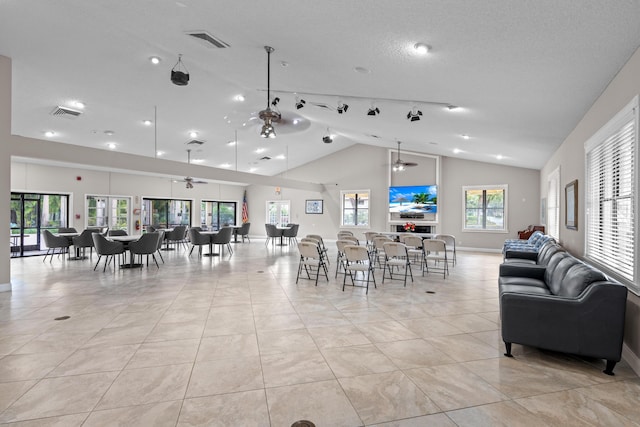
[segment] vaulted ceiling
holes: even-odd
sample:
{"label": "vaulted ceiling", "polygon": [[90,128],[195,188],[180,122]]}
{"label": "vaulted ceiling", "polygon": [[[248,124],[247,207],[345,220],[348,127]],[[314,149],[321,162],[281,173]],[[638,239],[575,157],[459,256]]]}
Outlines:
{"label": "vaulted ceiling", "polygon": [[[397,1],[217,0],[55,1],[39,0],[0,0],[0,53],[13,59],[12,134],[104,149],[149,156],[187,162],[187,149],[191,149],[191,159],[203,165],[271,176],[358,143],[394,148],[400,139],[403,150],[443,155],[540,169],[640,44],[640,1],[538,0],[534,2],[499,0],[475,2],[460,0],[438,1],[412,0]],[[267,45],[276,49],[271,56],[271,99],[278,97],[282,121],[275,124],[276,139],[261,138],[259,112],[267,107]],[[187,86],[174,85],[169,76],[180,55],[190,78]],[[205,33],[227,46],[221,48],[188,33]],[[58,106],[81,112],[78,116],[51,113]],[[428,54],[420,54],[413,48],[418,42],[430,46]],[[423,113],[413,122],[406,117],[410,111]],[[343,114],[336,112],[340,102],[349,106]],[[367,115],[369,108],[379,108],[379,115]],[[333,143],[324,143],[322,137],[332,134]],[[303,108],[296,109],[296,99],[305,101]],[[161,61],[154,65],[149,59],[155,56]],[[194,139],[204,144],[187,144]]]}

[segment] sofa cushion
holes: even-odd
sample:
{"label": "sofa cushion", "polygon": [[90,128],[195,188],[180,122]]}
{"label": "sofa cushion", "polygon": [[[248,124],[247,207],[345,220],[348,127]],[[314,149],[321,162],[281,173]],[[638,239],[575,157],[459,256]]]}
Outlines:
{"label": "sofa cushion", "polygon": [[500,290],[501,294],[504,293],[534,294],[541,295],[551,295],[550,291],[545,287],[544,288],[536,286],[531,286],[519,284],[500,285]]}
{"label": "sofa cushion", "polygon": [[533,278],[527,277],[505,276],[499,278],[499,284],[501,291],[503,286],[518,285],[524,286],[537,287],[547,289],[547,287],[544,281]]}
{"label": "sofa cushion", "polygon": [[568,271],[571,267],[581,262],[572,256],[567,256],[560,260],[552,270],[547,269],[545,276],[545,281],[552,294],[557,295],[561,295],[562,289],[564,286],[563,282]]}
{"label": "sofa cushion", "polygon": [[568,269],[562,283],[562,285],[556,295],[567,297],[577,297],[589,286],[594,282],[607,280],[606,276],[601,272],[590,266],[581,262],[573,265]]}

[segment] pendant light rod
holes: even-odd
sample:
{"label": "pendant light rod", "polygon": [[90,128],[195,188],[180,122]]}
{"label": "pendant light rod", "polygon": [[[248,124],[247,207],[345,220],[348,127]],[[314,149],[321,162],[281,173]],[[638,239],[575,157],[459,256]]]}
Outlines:
{"label": "pendant light rod", "polygon": [[270,56],[271,54],[274,50],[275,49],[269,46],[264,46],[265,51],[266,51],[268,56],[267,73],[267,109],[269,109],[270,99]]}

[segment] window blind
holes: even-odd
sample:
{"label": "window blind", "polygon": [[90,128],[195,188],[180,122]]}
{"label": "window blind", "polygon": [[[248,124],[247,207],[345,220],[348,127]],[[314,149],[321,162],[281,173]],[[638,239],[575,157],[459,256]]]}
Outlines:
{"label": "window blind", "polygon": [[631,283],[635,280],[635,262],[636,258],[635,243],[636,236],[635,211],[636,202],[635,198],[636,174],[635,166],[636,152],[636,113],[634,108],[614,121],[608,132],[598,138],[600,142],[594,141],[587,145],[586,168],[586,212],[587,216],[585,254],[589,259],[605,267],[615,274]]}

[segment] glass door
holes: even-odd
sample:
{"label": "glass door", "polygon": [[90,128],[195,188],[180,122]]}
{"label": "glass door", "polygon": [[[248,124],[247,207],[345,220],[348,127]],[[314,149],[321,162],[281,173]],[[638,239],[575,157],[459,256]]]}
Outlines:
{"label": "glass door", "polygon": [[87,196],[87,226],[92,227],[107,227],[111,230],[124,230],[130,232],[129,216],[130,198],[126,197],[92,196]]}

